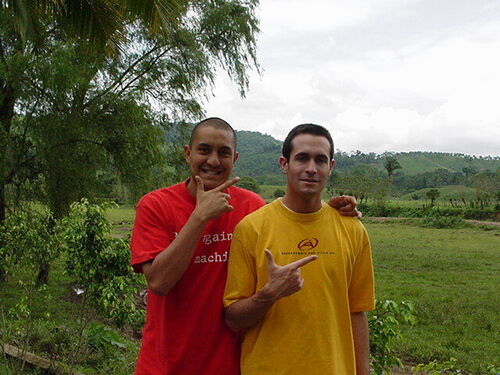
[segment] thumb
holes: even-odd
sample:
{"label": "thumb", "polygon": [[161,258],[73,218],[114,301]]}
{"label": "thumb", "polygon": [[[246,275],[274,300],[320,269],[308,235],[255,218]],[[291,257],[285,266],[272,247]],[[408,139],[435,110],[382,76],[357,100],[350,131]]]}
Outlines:
{"label": "thumb", "polygon": [[267,249],[265,249],[265,252],[268,269],[269,270],[276,267],[277,266],[274,260],[272,253]]}
{"label": "thumb", "polygon": [[196,183],[197,188],[197,192],[204,191],[204,185],[203,181],[199,176],[195,176],[194,178]]}

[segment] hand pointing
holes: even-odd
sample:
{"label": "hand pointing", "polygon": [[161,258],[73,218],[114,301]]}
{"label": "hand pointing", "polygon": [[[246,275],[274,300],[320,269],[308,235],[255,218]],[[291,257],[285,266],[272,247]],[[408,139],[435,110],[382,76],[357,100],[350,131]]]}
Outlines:
{"label": "hand pointing", "polygon": [[205,191],[203,181],[198,175],[194,177],[196,184],[196,206],[195,211],[204,222],[216,218],[222,214],[230,211],[234,208],[229,203],[230,195],[222,191],[233,185],[240,180],[239,177],[235,177],[225,182],[219,186],[211,190]]}
{"label": "hand pointing", "polygon": [[265,253],[267,262],[267,266],[269,277],[269,281],[261,290],[262,295],[266,298],[274,302],[281,298],[291,295],[302,289],[304,280],[300,275],[300,267],[301,267],[317,259],[317,255],[308,256],[283,266],[276,264],[272,254],[268,249],[265,249]]}

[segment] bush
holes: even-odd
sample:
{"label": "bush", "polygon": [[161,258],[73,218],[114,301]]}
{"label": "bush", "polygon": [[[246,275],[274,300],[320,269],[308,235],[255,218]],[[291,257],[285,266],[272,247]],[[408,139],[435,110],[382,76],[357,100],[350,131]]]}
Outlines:
{"label": "bush", "polygon": [[127,242],[121,239],[112,238],[110,234],[111,227],[105,217],[105,211],[111,204],[96,205],[90,204],[87,200],[83,199],[72,204],[70,214],[64,221],[64,237],[66,241],[66,263],[65,272],[75,279],[78,287],[85,289],[85,297],[103,313],[110,318],[119,326],[130,324],[136,327],[141,326],[145,312],[135,306],[135,296],[139,293],[140,277],[134,273],[129,265],[129,247]]}
{"label": "bush", "polygon": [[394,353],[394,349],[397,339],[401,337],[400,328],[400,324],[415,324],[416,320],[413,306],[410,303],[404,302],[397,303],[390,300],[376,301],[376,309],[369,314],[370,344],[370,354],[372,367],[376,375],[388,374],[392,374],[392,367],[402,365],[401,361]]}
{"label": "bush", "polygon": [[427,217],[422,220],[421,226],[425,227],[429,227],[441,229],[446,228],[462,228],[468,225],[463,218],[455,216],[437,216],[435,217]]}
{"label": "bush", "polygon": [[47,264],[58,256],[60,252],[61,244],[60,227],[49,212],[42,212],[27,206],[23,206],[8,216],[2,225],[0,225],[0,273],[7,276],[18,263],[29,268],[34,272],[37,272],[42,264]]}
{"label": "bush", "polygon": [[284,196],[285,195],[285,191],[282,189],[279,188],[274,191],[273,196],[275,198],[279,198]]}

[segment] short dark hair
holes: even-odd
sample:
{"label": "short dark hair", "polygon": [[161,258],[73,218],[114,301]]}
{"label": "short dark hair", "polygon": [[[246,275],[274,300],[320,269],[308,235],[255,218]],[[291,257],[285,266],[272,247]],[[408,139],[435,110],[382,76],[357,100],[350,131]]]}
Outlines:
{"label": "short dark hair", "polygon": [[328,130],[322,126],[310,123],[305,124],[297,125],[289,132],[283,144],[282,150],[282,154],[288,161],[292,150],[292,142],[295,137],[301,134],[310,134],[318,136],[322,136],[326,138],[329,142],[330,146],[330,159],[333,160],[334,146],[333,141],[331,136]]}
{"label": "short dark hair", "polygon": [[189,142],[189,146],[192,146],[193,141],[196,134],[197,130],[201,127],[209,126],[217,129],[221,129],[229,131],[232,133],[234,141],[234,148],[236,151],[236,143],[237,137],[235,131],[229,123],[222,119],[218,117],[210,117],[205,119],[204,119],[197,123],[192,130]]}

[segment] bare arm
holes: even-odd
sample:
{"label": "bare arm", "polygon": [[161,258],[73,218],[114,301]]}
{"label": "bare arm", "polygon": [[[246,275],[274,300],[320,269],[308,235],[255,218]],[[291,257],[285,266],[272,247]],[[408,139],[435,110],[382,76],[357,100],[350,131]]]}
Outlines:
{"label": "bare arm", "polygon": [[228,204],[229,195],[222,191],[237,182],[240,178],[234,178],[228,181],[216,188],[209,191],[204,191],[202,179],[197,176],[195,178],[197,184],[196,203],[196,207],[185,224],[179,232],[177,236],[168,247],[155,257],[153,261],[147,262],[142,265],[142,270],[146,278],[149,287],[158,295],[166,295],[182,276],[187,268],[192,257],[196,246],[205,226],[208,221],[217,217],[226,212],[230,211],[234,208]]}
{"label": "bare arm", "polygon": [[356,375],[370,375],[369,358],[369,336],[368,323],[367,318],[365,312],[356,312],[351,314],[351,320],[355,353],[356,365]]}
{"label": "bare arm", "polygon": [[270,251],[266,249],[265,252],[266,255],[269,280],[261,289],[251,296],[237,301],[233,303],[225,309],[225,315],[226,323],[232,330],[237,331],[249,328],[255,325],[261,320],[272,305],[281,298],[285,297],[297,292],[302,288],[304,281],[300,275],[300,267],[318,258],[315,254],[298,260],[284,266],[280,266],[276,264]]}

